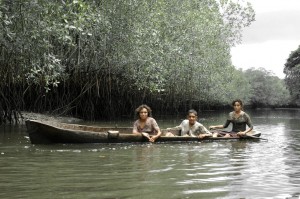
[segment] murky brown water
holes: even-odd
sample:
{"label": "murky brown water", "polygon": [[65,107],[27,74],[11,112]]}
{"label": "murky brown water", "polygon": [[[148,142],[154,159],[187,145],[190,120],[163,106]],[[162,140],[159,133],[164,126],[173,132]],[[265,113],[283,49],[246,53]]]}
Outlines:
{"label": "murky brown water", "polygon": [[[229,142],[188,143],[165,144],[103,144],[31,145],[24,127],[0,127],[0,198],[137,198],[290,198],[299,198],[300,194],[300,110],[259,110],[250,112],[256,131],[262,132],[262,136],[269,141],[250,142],[235,141]],[[200,122],[207,126],[214,124],[222,124],[226,116],[226,112],[203,112]],[[168,119],[156,119],[162,128],[178,125],[181,121],[180,117]],[[131,125],[133,121],[111,121],[110,125]]]}

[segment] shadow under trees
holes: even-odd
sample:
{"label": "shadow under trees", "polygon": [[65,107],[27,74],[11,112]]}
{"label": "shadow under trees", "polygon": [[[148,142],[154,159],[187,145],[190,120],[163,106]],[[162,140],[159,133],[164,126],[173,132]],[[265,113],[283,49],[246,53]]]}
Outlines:
{"label": "shadow under trees", "polygon": [[201,109],[209,109],[227,104],[234,98],[250,99],[249,90],[251,86],[242,72],[235,69],[231,63],[230,48],[241,41],[241,30],[254,20],[254,11],[250,4],[235,3],[231,1],[208,0],[202,1],[191,0],[185,1],[178,0],[142,1],[123,0],[111,1],[45,1],[33,1],[27,0],[14,2],[3,0],[0,4],[0,66],[0,77],[2,81],[0,88],[0,122],[16,122],[22,117],[20,111],[29,111],[62,115],[70,115],[90,120],[114,118],[124,116],[132,116],[135,108],[142,103],[150,105],[157,114],[175,114],[190,108]]}

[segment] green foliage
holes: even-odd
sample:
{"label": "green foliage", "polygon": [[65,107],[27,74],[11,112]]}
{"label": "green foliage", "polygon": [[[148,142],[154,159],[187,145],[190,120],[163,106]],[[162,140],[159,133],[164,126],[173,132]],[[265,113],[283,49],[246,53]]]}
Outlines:
{"label": "green foliage", "polygon": [[256,70],[252,68],[245,71],[245,75],[251,86],[250,93],[251,91],[250,104],[255,107],[260,106],[279,106],[288,105],[290,101],[290,95],[283,80],[278,78],[279,77],[274,76],[269,72],[262,68]]}
{"label": "green foliage", "polygon": [[249,2],[245,2],[228,0],[218,0],[219,10],[220,13],[222,17],[224,25],[223,29],[223,33],[227,39],[229,43],[233,45],[237,43],[240,43],[242,38],[242,34],[241,29],[250,25],[253,20],[254,22],[255,18],[255,13],[250,3]]}
{"label": "green foliage", "polygon": [[[21,93],[18,98],[21,103],[15,106],[22,109],[53,110],[62,110],[89,117],[93,118],[98,114],[108,115],[121,109],[125,111],[140,103],[149,102],[155,103],[159,101],[165,109],[164,101],[173,109],[185,105],[192,106],[194,102],[206,105],[227,103],[234,96],[241,95],[246,98],[248,94],[242,90],[237,92],[236,86],[241,85],[248,86],[240,77],[241,73],[233,68],[230,59],[230,48],[240,41],[242,29],[250,24],[254,19],[254,12],[250,4],[237,3],[231,0],[207,0],[203,1],[193,0],[182,1],[178,0],[169,1],[165,0],[149,1],[124,0],[108,1],[103,0],[95,1],[73,0],[62,1],[33,0],[14,1],[2,0],[0,4],[0,46],[0,61],[1,67],[0,76],[11,88],[18,88],[14,93]],[[3,93],[8,91],[2,88]],[[104,108],[100,112],[99,107]]]}
{"label": "green foliage", "polygon": [[60,60],[55,58],[56,57],[50,54],[49,55],[45,55],[40,59],[38,63],[33,63],[34,65],[31,69],[31,71],[24,75],[28,78],[27,79],[28,84],[34,83],[33,84],[43,85],[45,89],[46,93],[47,92],[49,91],[51,86],[57,87],[60,82],[59,81],[64,73],[64,67],[60,64]]}
{"label": "green foliage", "polygon": [[243,101],[245,104],[249,104],[250,103],[250,99],[252,95],[251,91],[252,85],[248,80],[247,77],[247,73],[246,73],[241,70],[231,69],[231,74],[232,75],[228,76],[228,85],[227,83],[224,87],[226,88],[226,94],[223,94],[224,102],[226,99],[226,102],[231,105],[232,99],[243,99]]}
{"label": "green foliage", "polygon": [[285,81],[291,94],[292,99],[292,103],[294,103],[298,105],[300,105],[300,89],[299,91],[300,85],[300,45],[295,51],[291,52],[291,53],[285,64],[284,73],[286,74]]}

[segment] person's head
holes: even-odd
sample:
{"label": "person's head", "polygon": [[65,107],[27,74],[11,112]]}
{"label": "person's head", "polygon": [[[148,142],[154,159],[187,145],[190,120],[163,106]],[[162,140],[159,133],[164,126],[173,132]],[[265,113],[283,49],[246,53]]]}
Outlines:
{"label": "person's head", "polygon": [[187,119],[189,120],[189,124],[194,125],[197,120],[197,111],[196,111],[193,109],[192,109],[188,111]]}
{"label": "person's head", "polygon": [[142,105],[141,105],[135,110],[136,114],[136,116],[140,119],[146,119],[147,117],[151,117],[152,115],[152,111],[150,107],[144,104]]}
{"label": "person's head", "polygon": [[233,107],[235,111],[239,111],[243,110],[243,102],[239,99],[237,99],[233,101],[232,104]]}

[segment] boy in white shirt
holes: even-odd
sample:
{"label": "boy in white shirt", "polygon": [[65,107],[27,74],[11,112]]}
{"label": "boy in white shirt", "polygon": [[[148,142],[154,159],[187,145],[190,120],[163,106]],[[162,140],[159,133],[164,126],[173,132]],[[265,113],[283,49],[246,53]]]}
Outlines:
{"label": "boy in white shirt", "polygon": [[[196,111],[192,109],[188,111],[187,119],[182,121],[182,122],[180,125],[173,128],[169,128],[166,130],[180,130],[180,136],[185,136],[198,137],[202,139],[202,138],[207,137],[211,137],[212,135],[212,133],[207,130],[201,123],[197,122],[197,111]],[[168,136],[173,136],[175,135],[170,132],[169,132],[165,135]]]}

